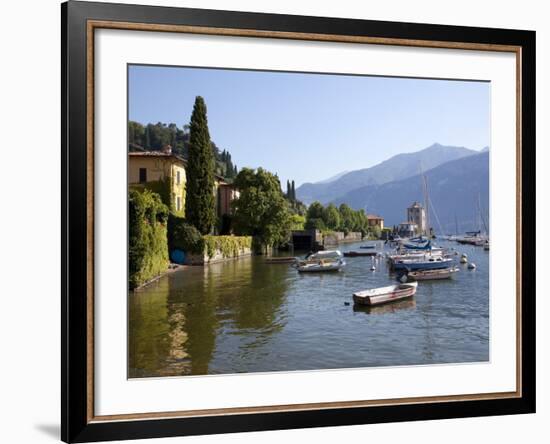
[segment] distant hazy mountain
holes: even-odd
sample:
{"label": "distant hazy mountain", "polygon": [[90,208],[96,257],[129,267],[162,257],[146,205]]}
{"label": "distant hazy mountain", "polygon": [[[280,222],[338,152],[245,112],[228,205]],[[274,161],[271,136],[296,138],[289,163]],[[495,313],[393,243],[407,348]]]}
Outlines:
{"label": "distant hazy mountain", "polygon": [[[478,199],[480,200],[483,216],[488,224],[489,192],[489,151],[479,153],[455,160],[447,162],[425,172],[428,184],[429,196],[443,229],[447,233],[455,233],[455,215],[458,222],[459,231],[477,229],[479,224],[483,230],[482,220],[478,215]],[[366,208],[369,213],[380,214],[385,220],[385,226],[391,226],[396,225],[406,220],[406,208],[415,201],[423,202],[423,197],[421,176],[417,175],[405,179],[390,182],[380,185],[370,185],[358,188],[333,200],[334,204],[346,203],[356,209]],[[437,233],[441,231],[434,213],[430,212],[430,224]]]}
{"label": "distant hazy mountain", "polygon": [[331,177],[327,179],[313,183],[316,184],[326,184],[334,181],[340,178],[349,172],[349,171],[346,170]]}
{"label": "distant hazy mountain", "polygon": [[344,174],[340,177],[333,180],[314,183],[305,183],[296,189],[297,198],[307,204],[317,200],[323,203],[329,202],[355,189],[369,185],[379,185],[419,174],[421,168],[426,171],[446,162],[478,153],[479,152],[462,147],[444,146],[436,143],[429,147],[417,152],[399,154],[381,163],[369,168],[352,171]]}

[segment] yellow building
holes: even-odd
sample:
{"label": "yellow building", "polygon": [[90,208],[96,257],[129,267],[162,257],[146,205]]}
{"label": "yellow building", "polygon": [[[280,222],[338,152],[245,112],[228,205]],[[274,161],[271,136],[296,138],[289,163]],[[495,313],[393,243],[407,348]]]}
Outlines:
{"label": "yellow building", "polygon": [[[185,159],[172,153],[171,147],[167,146],[161,151],[130,152],[128,164],[128,182],[131,187],[146,187],[161,195],[165,203],[169,203],[170,209],[179,216],[185,217],[185,202],[187,177],[185,169],[187,165]],[[239,194],[232,185],[225,182],[222,176],[215,175],[215,185],[213,191],[216,197],[216,213],[218,217],[231,213],[231,203]]]}
{"label": "yellow building", "polygon": [[171,210],[180,216],[184,216],[185,206],[186,178],[186,173],[185,169],[186,163],[184,159],[172,153],[171,147],[167,146],[161,151],[133,152],[129,152],[128,171],[128,182],[130,186],[146,186],[156,192],[158,192],[165,201],[169,200]]}

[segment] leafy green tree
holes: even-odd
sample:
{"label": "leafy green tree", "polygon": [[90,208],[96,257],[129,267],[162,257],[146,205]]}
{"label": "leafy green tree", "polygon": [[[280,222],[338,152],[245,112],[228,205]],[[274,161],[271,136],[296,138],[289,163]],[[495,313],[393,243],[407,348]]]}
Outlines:
{"label": "leafy green tree", "polygon": [[197,96],[195,102],[190,124],[189,155],[187,165],[187,179],[186,208],[185,214],[189,223],[194,226],[203,234],[209,234],[216,220],[214,190],[214,159],[208,127],[206,105],[202,97]]}
{"label": "leafy green tree", "polygon": [[315,229],[323,231],[327,229],[325,222],[320,218],[308,218],[306,221],[305,225],[305,229],[312,230],[310,229]]}
{"label": "leafy green tree", "polygon": [[265,247],[280,245],[287,241],[291,227],[290,214],[277,177],[273,174],[261,168],[256,169],[244,168],[236,176],[234,184],[240,193],[239,197],[232,203],[234,212],[233,223],[234,230],[237,234],[254,236],[259,243]]}
{"label": "leafy green tree", "polygon": [[319,219],[324,220],[324,208],[323,206],[320,202],[316,201],[309,205],[306,215],[306,220],[315,219]]}
{"label": "leafy green tree", "polygon": [[343,203],[339,206],[340,217],[341,215],[340,229],[346,233],[354,230],[354,211],[347,204]]}
{"label": "leafy green tree", "polygon": [[290,229],[293,230],[302,230],[304,229],[306,220],[304,216],[297,214],[291,214],[290,219]]}
{"label": "leafy green tree", "polygon": [[329,229],[336,230],[340,227],[341,222],[340,213],[334,204],[330,203],[326,208],[324,212],[324,220],[325,224]]}

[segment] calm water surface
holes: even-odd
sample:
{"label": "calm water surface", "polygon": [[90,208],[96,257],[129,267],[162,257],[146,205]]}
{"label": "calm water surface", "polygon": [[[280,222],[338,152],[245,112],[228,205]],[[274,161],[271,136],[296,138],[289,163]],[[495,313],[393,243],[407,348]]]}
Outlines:
{"label": "calm water surface", "polygon": [[[263,257],[253,257],[202,267],[190,267],[167,276],[139,292],[129,294],[129,377],[144,377],[300,370],[487,361],[489,357],[489,255],[483,248],[440,242],[439,245],[453,247],[460,252],[465,252],[478,267],[473,272],[460,263],[460,271],[450,280],[420,282],[414,299],[368,309],[354,308],[351,295],[353,291],[396,283],[394,275],[390,275],[383,258],[375,262],[377,270],[371,273],[372,260],[368,257],[346,258],[347,266],[339,273],[315,274],[300,274],[288,264],[265,264]],[[339,247],[343,251],[357,249],[358,243]]]}

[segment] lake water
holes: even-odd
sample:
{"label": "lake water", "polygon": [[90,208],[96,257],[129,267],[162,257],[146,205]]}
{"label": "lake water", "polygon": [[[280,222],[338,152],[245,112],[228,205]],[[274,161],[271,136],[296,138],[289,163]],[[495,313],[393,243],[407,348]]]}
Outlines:
{"label": "lake water", "polygon": [[[354,291],[396,283],[395,276],[390,274],[384,258],[375,261],[376,271],[370,272],[371,257],[346,258],[347,266],[340,272],[321,274],[300,274],[288,264],[265,264],[263,257],[256,256],[203,267],[189,267],[166,276],[142,290],[129,294],[129,377],[169,376],[281,371],[489,361],[489,253],[480,247],[464,246],[449,242],[438,242],[442,246],[453,247],[461,253],[465,252],[478,268],[472,271],[459,263],[460,271],[448,280],[419,282],[417,293],[412,299],[372,308],[359,309],[353,306],[352,295]],[[358,243],[338,247],[342,251],[358,249]]]}

